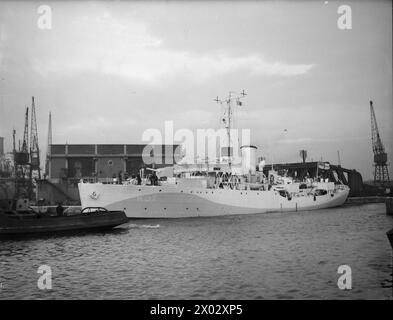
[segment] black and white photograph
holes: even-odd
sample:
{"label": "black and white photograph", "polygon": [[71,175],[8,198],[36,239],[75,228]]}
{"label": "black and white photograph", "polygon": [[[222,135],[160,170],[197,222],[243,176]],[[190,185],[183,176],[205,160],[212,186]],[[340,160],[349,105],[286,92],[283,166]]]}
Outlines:
{"label": "black and white photograph", "polygon": [[247,301],[268,300],[393,300],[393,169],[392,0],[338,1],[269,1],[135,0],[113,1],[0,1],[0,300],[145,300],[140,319],[166,319],[212,316],[223,319],[248,315]]}

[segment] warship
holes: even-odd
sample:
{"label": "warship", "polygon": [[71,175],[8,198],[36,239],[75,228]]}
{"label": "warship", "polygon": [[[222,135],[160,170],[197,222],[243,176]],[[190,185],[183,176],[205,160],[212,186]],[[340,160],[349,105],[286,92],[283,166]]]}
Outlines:
{"label": "warship", "polygon": [[129,218],[177,218],[268,213],[269,212],[285,212],[322,209],[340,206],[344,204],[349,194],[349,187],[341,183],[330,182],[326,179],[317,178],[300,181],[279,174],[271,169],[266,176],[263,172],[264,161],[257,163],[256,146],[248,144],[240,147],[240,161],[232,164],[231,143],[231,130],[233,102],[241,106],[240,98],[246,95],[243,91],[239,96],[234,98],[230,93],[228,98],[223,101],[216,99],[216,101],[226,103],[225,116],[222,120],[228,133],[228,151],[225,158],[212,164],[207,162],[200,164],[179,162],[173,166],[157,169],[151,168],[141,169],[139,176],[121,183],[95,183],[80,181],[78,185],[81,203],[82,207],[103,207],[109,210],[123,210]]}

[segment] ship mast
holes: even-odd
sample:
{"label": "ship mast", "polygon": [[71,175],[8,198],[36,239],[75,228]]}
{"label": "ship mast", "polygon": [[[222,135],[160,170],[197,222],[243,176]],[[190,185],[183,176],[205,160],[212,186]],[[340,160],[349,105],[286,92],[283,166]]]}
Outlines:
{"label": "ship mast", "polygon": [[226,103],[226,112],[223,113],[226,114],[226,118],[223,118],[222,121],[224,124],[227,132],[228,140],[227,152],[229,168],[231,169],[231,161],[233,150],[231,154],[231,131],[232,127],[233,111],[232,103],[235,99],[237,107],[238,106],[242,106],[242,104],[241,99],[245,97],[247,95],[243,89],[241,93],[235,93],[237,92],[230,91],[227,98],[223,99],[223,100],[218,98],[218,96],[213,100],[222,105],[222,104]]}

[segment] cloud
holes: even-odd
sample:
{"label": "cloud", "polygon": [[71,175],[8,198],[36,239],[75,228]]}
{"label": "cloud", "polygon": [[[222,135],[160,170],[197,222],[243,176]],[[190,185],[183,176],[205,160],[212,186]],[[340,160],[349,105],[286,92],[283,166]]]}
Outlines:
{"label": "cloud", "polygon": [[200,82],[215,77],[239,71],[254,76],[276,76],[285,77],[301,75],[309,71],[314,66],[310,64],[290,64],[276,61],[271,63],[256,53],[243,56],[234,56],[226,52],[215,51],[203,54],[198,54],[185,50],[175,50],[166,48],[163,40],[151,34],[145,24],[135,21],[123,21],[114,18],[107,12],[101,13],[99,15],[76,17],[69,26],[58,26],[56,38],[43,45],[45,52],[33,58],[33,67],[40,75],[47,75],[53,73],[73,74],[86,71],[100,72],[104,74],[120,76],[150,83],[159,83],[163,81],[174,80],[184,77]]}

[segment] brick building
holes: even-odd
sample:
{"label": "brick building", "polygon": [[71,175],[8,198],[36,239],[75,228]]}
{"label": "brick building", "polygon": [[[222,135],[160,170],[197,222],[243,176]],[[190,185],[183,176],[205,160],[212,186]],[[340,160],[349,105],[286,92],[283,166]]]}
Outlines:
{"label": "brick building", "polygon": [[100,179],[110,178],[126,172],[129,176],[138,173],[141,168],[152,167],[157,168],[173,164],[180,152],[178,145],[157,145],[153,146],[140,144],[51,144],[50,149],[47,173],[49,179],[54,182],[64,179],[75,179],[96,177]]}

